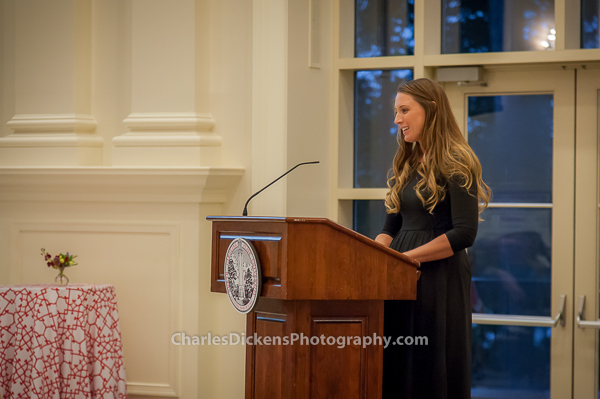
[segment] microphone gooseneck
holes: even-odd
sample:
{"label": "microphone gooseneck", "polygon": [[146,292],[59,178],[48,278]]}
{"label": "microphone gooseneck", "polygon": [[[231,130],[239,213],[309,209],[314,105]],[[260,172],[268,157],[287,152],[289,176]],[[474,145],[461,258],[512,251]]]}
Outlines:
{"label": "microphone gooseneck", "polygon": [[300,163],[295,166],[276,179],[260,190],[252,195],[246,202],[244,207],[242,216],[247,216],[247,207],[250,200],[279,180],[291,172],[298,167],[302,165],[310,164],[314,164],[321,163],[318,161],[312,161],[310,162],[306,162]]}

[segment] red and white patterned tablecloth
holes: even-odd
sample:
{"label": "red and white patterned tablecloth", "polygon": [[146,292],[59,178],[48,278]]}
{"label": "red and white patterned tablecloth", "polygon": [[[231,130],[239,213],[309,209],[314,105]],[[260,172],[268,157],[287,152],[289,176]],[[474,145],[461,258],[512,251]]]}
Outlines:
{"label": "red and white patterned tablecloth", "polygon": [[86,398],[127,398],[125,374],[115,289],[110,285],[73,285],[64,286],[48,285],[0,286],[0,393],[4,399],[31,398],[47,399]]}

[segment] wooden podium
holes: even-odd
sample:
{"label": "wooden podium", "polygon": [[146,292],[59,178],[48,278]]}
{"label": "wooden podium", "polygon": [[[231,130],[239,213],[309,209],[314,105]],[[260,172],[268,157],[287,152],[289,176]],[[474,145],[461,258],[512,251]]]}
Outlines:
{"label": "wooden podium", "polygon": [[[415,300],[419,263],[366,237],[326,219],[306,218],[208,217],[212,224],[211,292],[225,293],[224,264],[226,250],[233,239],[241,237],[252,243],[261,264],[262,290],[256,306],[247,316],[246,337],[261,338],[261,344],[246,345],[245,399],[290,398],[382,398],[383,346],[376,341],[368,345],[368,337],[383,337],[384,300]],[[362,344],[357,344],[356,337],[362,337]],[[291,345],[292,338],[298,339]]]}

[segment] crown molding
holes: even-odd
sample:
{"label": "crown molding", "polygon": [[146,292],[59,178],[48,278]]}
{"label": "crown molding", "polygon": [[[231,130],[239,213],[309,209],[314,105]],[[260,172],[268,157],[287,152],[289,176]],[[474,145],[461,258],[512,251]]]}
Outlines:
{"label": "crown molding", "polygon": [[212,203],[221,203],[227,200],[243,176],[245,169],[241,167],[50,167],[46,168],[32,167],[1,167],[0,172],[0,200],[9,201],[80,201],[149,202]]}

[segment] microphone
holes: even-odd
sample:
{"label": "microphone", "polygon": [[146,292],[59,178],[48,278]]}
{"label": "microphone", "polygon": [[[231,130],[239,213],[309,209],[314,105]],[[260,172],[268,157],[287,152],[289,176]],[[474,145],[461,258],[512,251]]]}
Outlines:
{"label": "microphone", "polygon": [[279,180],[291,172],[298,167],[302,165],[310,164],[314,164],[321,163],[318,161],[312,161],[310,162],[306,162],[300,163],[298,164],[270,183],[262,189],[252,195],[246,202],[244,207],[242,216],[247,216],[247,207],[250,200]]}

